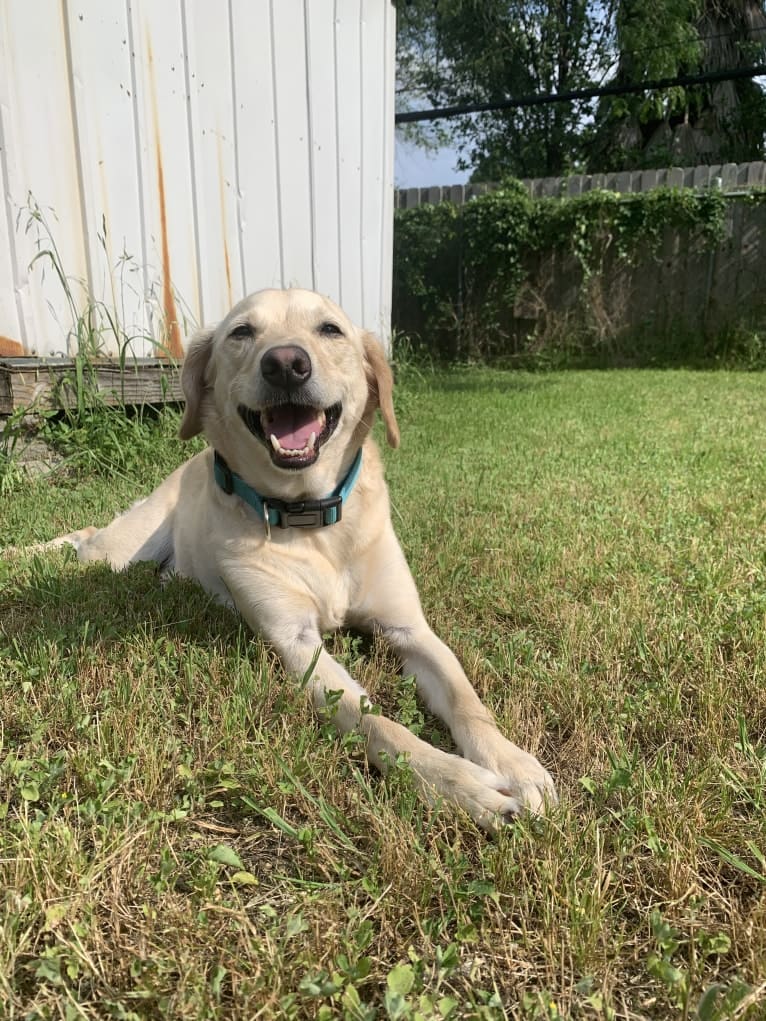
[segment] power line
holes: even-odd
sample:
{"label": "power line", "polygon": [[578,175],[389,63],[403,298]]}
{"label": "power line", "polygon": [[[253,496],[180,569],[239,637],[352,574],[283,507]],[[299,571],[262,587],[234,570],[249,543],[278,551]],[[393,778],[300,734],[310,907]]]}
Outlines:
{"label": "power line", "polygon": [[446,119],[467,114],[536,106],[619,95],[636,94],[651,90],[660,90],[679,86],[684,87],[731,80],[750,79],[766,75],[766,64],[758,64],[749,67],[707,72],[696,75],[685,75],[627,84],[614,84],[556,93],[541,93],[518,97],[472,104],[464,104],[427,110],[407,111],[395,114],[395,123],[399,124]]}

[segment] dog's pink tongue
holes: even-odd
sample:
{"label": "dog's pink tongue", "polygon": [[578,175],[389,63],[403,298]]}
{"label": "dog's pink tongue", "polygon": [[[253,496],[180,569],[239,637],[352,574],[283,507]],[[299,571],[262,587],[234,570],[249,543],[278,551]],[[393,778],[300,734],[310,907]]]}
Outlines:
{"label": "dog's pink tongue", "polygon": [[292,405],[275,406],[270,409],[267,424],[267,431],[275,436],[284,450],[302,450],[306,445],[312,432],[319,436],[321,427],[315,408]]}

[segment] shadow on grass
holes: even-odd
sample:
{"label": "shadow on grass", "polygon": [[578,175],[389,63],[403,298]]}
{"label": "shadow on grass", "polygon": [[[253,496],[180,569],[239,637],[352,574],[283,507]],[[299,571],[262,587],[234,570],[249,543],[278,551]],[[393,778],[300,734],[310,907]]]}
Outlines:
{"label": "shadow on grass", "polygon": [[181,637],[206,647],[225,638],[235,640],[247,628],[234,611],[215,602],[195,582],[173,577],[165,586],[160,583],[158,566],[152,563],[140,563],[116,574],[105,564],[97,563],[81,566],[74,561],[74,553],[67,552],[33,556],[18,572],[17,577],[6,581],[1,632],[12,645],[22,647],[28,643],[49,640],[56,643],[109,646],[140,635],[164,634],[171,637]]}
{"label": "shadow on grass", "polygon": [[[174,647],[173,659],[190,664],[199,676],[210,670],[219,680],[246,662],[254,676],[268,674],[269,682],[252,690],[255,700],[267,699],[288,682],[282,668],[272,656],[271,647],[252,631],[236,610],[218,603],[195,582],[178,576],[161,585],[158,566],[151,562],[141,562],[117,574],[104,563],[79,564],[69,550],[33,556],[6,582],[0,618],[0,653],[7,651],[22,673],[32,678],[46,673],[45,664],[55,658],[88,662],[92,655],[123,668],[128,678],[141,684],[141,669],[166,656],[166,642]],[[381,687],[373,696],[385,713],[397,716],[401,685],[392,680],[399,670],[385,641],[368,633],[343,628],[324,640],[325,648],[353,674],[372,673],[373,688]],[[435,718],[424,713],[430,737],[443,746],[450,744],[447,733]],[[172,691],[175,687],[176,670],[161,671],[157,682]],[[298,682],[287,685],[294,693],[287,696],[288,710],[294,698],[303,699]],[[202,688],[196,687],[196,697],[203,698]],[[178,676],[179,690],[187,686]]]}
{"label": "shadow on grass", "polygon": [[[235,609],[218,603],[194,581],[176,576],[161,584],[159,567],[152,562],[140,562],[117,574],[104,563],[80,564],[69,550],[34,556],[5,581],[0,622],[0,650],[5,644],[14,659],[35,671],[35,658],[45,657],[49,645],[68,658],[92,649],[113,660],[125,649],[127,670],[129,650],[145,661],[164,639],[180,646],[180,656],[205,664],[205,657],[235,657],[248,660],[256,671],[265,666],[275,671],[280,685],[286,678],[275,658],[266,664],[271,655],[271,646],[255,634]],[[397,667],[385,642],[371,634],[357,630],[341,629],[325,639],[324,646],[353,673],[356,667],[373,666],[381,676],[397,672]]]}

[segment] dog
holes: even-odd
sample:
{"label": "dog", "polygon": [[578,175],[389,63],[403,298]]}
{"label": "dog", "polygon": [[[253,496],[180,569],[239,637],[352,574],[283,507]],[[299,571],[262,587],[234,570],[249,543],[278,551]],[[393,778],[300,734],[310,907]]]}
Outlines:
{"label": "dog", "polygon": [[[103,528],[88,527],[43,544],[47,548],[71,544],[81,561],[106,561],[118,572],[139,561],[157,561],[165,575],[174,573],[197,581],[214,597],[230,605],[275,649],[287,674],[306,680],[317,710],[329,709],[340,732],[361,732],[369,762],[383,771],[404,754],[421,793],[432,803],[443,799],[460,805],[481,827],[493,831],[525,810],[540,814],[557,800],[551,776],[535,758],[504,738],[453,654],[429,628],[411,575],[393,529],[380,455],[370,433],[377,409],[383,418],[388,444],[397,448],[400,438],[392,400],[393,376],[378,339],[354,325],[335,303],[309,290],[262,290],[240,301],[217,326],[201,329],[192,337],[180,377],[186,401],[179,433],[184,440],[203,433],[209,446],[178,468],[153,492]],[[422,740],[400,724],[373,711],[366,692],[323,647],[322,634],[344,626],[377,634],[389,643],[429,709],[447,724],[459,754],[450,754]]]}

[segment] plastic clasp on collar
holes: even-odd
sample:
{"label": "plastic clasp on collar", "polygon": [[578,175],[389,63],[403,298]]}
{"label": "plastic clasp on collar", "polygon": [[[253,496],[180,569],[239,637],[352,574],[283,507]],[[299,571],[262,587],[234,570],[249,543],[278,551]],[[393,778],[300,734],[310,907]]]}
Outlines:
{"label": "plastic clasp on collar", "polygon": [[[343,499],[339,496],[313,501],[273,504],[269,506],[279,514],[278,526],[282,528],[319,528],[329,524],[337,523],[341,519]],[[328,515],[327,511],[334,512]]]}

